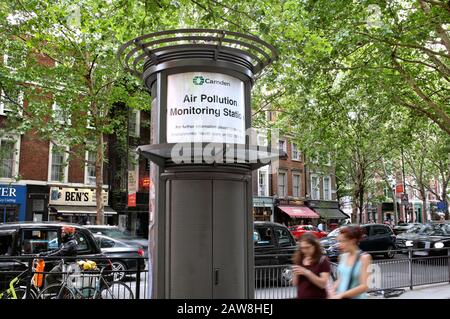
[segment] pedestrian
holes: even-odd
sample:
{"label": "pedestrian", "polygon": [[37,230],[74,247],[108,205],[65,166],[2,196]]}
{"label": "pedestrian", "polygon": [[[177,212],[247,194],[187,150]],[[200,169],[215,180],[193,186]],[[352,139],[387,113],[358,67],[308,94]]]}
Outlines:
{"label": "pedestrian", "polygon": [[333,297],[333,299],[363,299],[367,298],[366,292],[369,290],[368,283],[369,274],[368,270],[372,260],[370,255],[364,253],[359,249],[358,245],[363,235],[363,232],[360,226],[357,225],[353,226],[347,226],[343,228],[338,236],[339,247],[342,253],[339,258],[338,272],[338,276],[334,286],[336,293]]}
{"label": "pedestrian", "polygon": [[297,287],[297,295],[298,299],[327,299],[327,287],[330,274],[331,265],[327,257],[322,255],[321,245],[313,234],[306,233],[299,239],[297,252],[293,255],[293,285]]}

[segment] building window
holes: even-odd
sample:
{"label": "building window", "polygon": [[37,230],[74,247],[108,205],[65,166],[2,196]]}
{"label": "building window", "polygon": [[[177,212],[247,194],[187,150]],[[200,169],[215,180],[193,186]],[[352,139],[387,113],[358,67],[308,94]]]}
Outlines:
{"label": "building window", "polygon": [[329,154],[327,154],[326,158],[327,160],[326,166],[327,164],[327,166],[331,166],[331,155]]}
{"label": "building window", "polygon": [[60,148],[56,147],[51,142],[50,151],[50,172],[49,181],[60,182],[66,182],[67,180],[68,166],[66,162],[67,160],[67,155],[65,151]]}
{"label": "building window", "polygon": [[129,119],[129,135],[135,137],[139,137],[140,135],[140,111],[138,110],[130,110]]}
{"label": "building window", "polygon": [[301,175],[299,174],[294,173],[292,176],[293,188],[293,197],[300,197],[300,187]]}
{"label": "building window", "polygon": [[[66,119],[64,110],[62,109],[60,105],[55,102],[54,102],[52,106],[54,120],[58,122],[63,124],[66,123]],[[70,120],[68,118],[67,123],[70,124]]]}
{"label": "building window", "polygon": [[278,175],[278,196],[281,197],[285,197],[286,195],[286,173],[284,172],[279,172]]}
{"label": "building window", "polygon": [[18,68],[22,68],[26,66],[26,50],[22,47],[20,42],[7,40],[6,39],[5,48],[6,53],[3,56],[3,62],[4,66],[15,72]]}
{"label": "building window", "polygon": [[392,199],[393,195],[393,193],[389,187],[385,186],[384,189],[383,188],[385,198],[387,198]]}
{"label": "building window", "polygon": [[12,178],[19,173],[17,171],[18,165],[17,160],[18,158],[16,141],[13,139],[5,139],[3,137],[0,141],[0,178]]}
{"label": "building window", "polygon": [[319,200],[320,198],[319,179],[320,178],[316,175],[311,175],[310,179],[311,183],[311,199],[315,200]]}
{"label": "building window", "polygon": [[23,92],[15,88],[16,89],[8,90],[0,90],[0,115],[7,115],[7,113],[12,111],[14,109],[18,109],[20,113],[22,111],[23,103]]}
{"label": "building window", "polygon": [[329,176],[327,176],[323,178],[323,190],[324,200],[331,200],[331,180]]}
{"label": "building window", "polygon": [[91,111],[88,110],[87,113],[87,123],[86,128],[91,129],[95,129],[94,121],[93,121],[94,119]]}
{"label": "building window", "polygon": [[300,161],[300,152],[299,152],[296,144],[294,143],[292,143],[292,160],[295,160]]}
{"label": "building window", "polygon": [[96,171],[95,166],[96,156],[96,152],[94,151],[87,151],[86,154],[86,160],[88,161],[85,166],[85,184],[91,185],[95,185],[96,181]]}
{"label": "building window", "polygon": [[279,140],[279,150],[286,152],[286,141],[284,140]]}
{"label": "building window", "polygon": [[319,163],[318,156],[317,154],[313,154],[315,155],[311,155],[311,160],[309,161],[313,164],[317,164]]}
{"label": "building window", "polygon": [[258,196],[267,196],[267,171],[263,170],[258,170]]}

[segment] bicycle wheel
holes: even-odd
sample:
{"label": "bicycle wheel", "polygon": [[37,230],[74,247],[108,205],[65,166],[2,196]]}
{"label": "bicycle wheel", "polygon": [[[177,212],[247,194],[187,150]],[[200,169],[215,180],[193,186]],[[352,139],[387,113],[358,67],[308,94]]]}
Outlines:
{"label": "bicycle wheel", "polygon": [[96,295],[96,289],[91,287],[84,287],[80,289],[80,292],[82,299],[94,299],[94,298],[98,299]]}
{"label": "bicycle wheel", "polygon": [[134,296],[132,291],[129,286],[121,282],[115,281],[114,281],[110,283],[100,291],[100,295],[99,298],[102,299],[134,299]]}
{"label": "bicycle wheel", "polygon": [[70,289],[63,285],[59,284],[52,284],[42,290],[38,296],[38,299],[76,299],[75,295]]}
{"label": "bicycle wheel", "polygon": [[[26,292],[27,288],[24,286],[19,286],[21,287],[16,287],[15,290],[17,298],[18,299],[26,299]],[[36,293],[31,287],[29,294],[28,299],[36,299]]]}

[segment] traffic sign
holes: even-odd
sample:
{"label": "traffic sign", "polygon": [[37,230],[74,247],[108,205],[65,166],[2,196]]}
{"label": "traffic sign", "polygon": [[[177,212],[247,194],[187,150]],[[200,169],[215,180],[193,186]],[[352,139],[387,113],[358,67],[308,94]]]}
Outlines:
{"label": "traffic sign", "polygon": [[440,211],[445,211],[447,209],[447,205],[446,205],[447,203],[443,201],[441,201],[437,203],[437,209]]}

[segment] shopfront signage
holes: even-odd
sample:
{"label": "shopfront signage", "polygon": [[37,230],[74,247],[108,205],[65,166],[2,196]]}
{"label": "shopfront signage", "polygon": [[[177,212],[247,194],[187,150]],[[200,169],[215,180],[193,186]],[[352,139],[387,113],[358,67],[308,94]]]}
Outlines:
{"label": "shopfront signage", "polygon": [[[66,205],[89,206],[96,206],[96,194],[95,189],[87,188],[68,188],[50,187],[50,196],[49,205]],[[108,191],[103,190],[102,197],[104,205],[108,205]]]}
{"label": "shopfront signage", "polygon": [[245,121],[244,82],[234,77],[218,73],[204,72],[189,72],[169,75],[167,79],[167,143],[174,143],[199,142],[232,143],[245,144]]}
{"label": "shopfront signage", "polygon": [[0,204],[13,204],[24,203],[26,196],[26,186],[4,185],[0,185]]}
{"label": "shopfront signage", "polygon": [[134,171],[128,171],[128,199],[127,203],[128,207],[136,207],[136,196],[137,190],[136,175],[136,171],[132,170]]}

